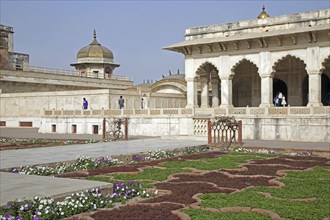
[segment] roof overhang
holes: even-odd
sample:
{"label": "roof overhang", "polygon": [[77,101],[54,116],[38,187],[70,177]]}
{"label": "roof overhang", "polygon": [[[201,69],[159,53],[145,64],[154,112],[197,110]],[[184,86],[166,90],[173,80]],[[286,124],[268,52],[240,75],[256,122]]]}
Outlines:
{"label": "roof overhang", "polygon": [[183,41],[169,46],[163,47],[162,49],[174,51],[177,51],[185,47],[192,46],[209,44],[216,43],[222,43],[235,41],[246,40],[250,40],[254,39],[272,37],[290,35],[294,34],[298,34],[306,32],[315,32],[319,31],[330,30],[330,28],[329,24],[324,24],[326,25],[322,25],[304,28],[290,29],[278,31],[265,32],[249,34],[239,35],[235,36],[221,37],[205,38],[190,40]]}

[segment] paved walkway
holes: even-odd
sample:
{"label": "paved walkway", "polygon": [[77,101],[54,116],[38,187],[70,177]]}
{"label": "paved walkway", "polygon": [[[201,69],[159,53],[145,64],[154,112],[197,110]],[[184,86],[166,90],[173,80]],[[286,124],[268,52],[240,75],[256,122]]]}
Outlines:
{"label": "paved walkway", "polygon": [[302,142],[286,141],[266,140],[244,140],[243,147],[258,147],[269,148],[276,149],[274,148],[280,149],[307,150],[305,151],[310,150],[316,151],[315,150],[319,151],[330,152],[330,143],[322,142]]}
{"label": "paved walkway", "polygon": [[[151,151],[159,149],[170,149],[181,148],[190,146],[205,145],[207,141],[187,140],[152,138],[137,138],[126,141],[77,145],[70,145],[54,147],[25,149],[17,150],[0,151],[0,169],[30,165],[75,160],[78,155],[94,157],[128,154]],[[61,195],[96,187],[110,187],[108,183],[62,178],[14,174],[6,172],[0,172],[0,205],[3,205],[18,198],[32,199],[35,196],[50,196]],[[330,152],[330,143],[324,143],[291,142],[285,141],[269,141],[245,140],[243,147],[263,147],[289,149],[316,150]],[[12,128],[14,129],[0,128],[0,137],[42,138],[63,139],[97,139],[97,135],[45,134],[38,134],[36,129]]]}
{"label": "paved walkway", "polygon": [[[149,138],[147,139],[137,139],[133,140],[104,143],[100,143],[76,145],[70,145],[54,147],[1,151],[0,154],[0,169],[30,165],[49,163],[74,160],[79,156],[77,155],[95,157],[128,154],[158,150],[159,149],[170,149],[181,148],[191,146],[203,145],[206,142],[196,141],[170,140],[165,140],[158,138]],[[106,187],[110,184],[100,182],[70,179],[66,178],[61,178],[26,175],[15,174],[4,172],[0,172],[0,205],[5,205],[8,201],[12,201],[18,198],[32,199],[35,195],[40,196],[52,196],[60,194],[69,194],[74,192],[96,187]]]}

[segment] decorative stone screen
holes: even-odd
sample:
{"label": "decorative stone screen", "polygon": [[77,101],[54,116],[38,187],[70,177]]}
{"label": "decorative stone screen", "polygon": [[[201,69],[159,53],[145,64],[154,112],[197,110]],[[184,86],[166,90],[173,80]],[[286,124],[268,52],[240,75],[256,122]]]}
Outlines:
{"label": "decorative stone screen", "polygon": [[233,118],[235,117],[221,116],[217,116],[212,119],[208,119],[208,144],[210,145],[223,147],[227,151],[232,143],[241,145],[242,143],[242,121],[237,121]]}

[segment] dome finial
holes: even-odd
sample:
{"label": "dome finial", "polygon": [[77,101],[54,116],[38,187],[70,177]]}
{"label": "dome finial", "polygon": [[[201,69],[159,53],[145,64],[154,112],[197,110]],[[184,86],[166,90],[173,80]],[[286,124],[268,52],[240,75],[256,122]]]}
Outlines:
{"label": "dome finial", "polygon": [[94,28],[93,39],[93,40],[90,45],[102,45],[97,41],[96,36],[96,32]]}
{"label": "dome finial", "polygon": [[268,18],[270,16],[266,13],[265,8],[265,7],[263,4],[262,11],[257,18],[260,19]]}

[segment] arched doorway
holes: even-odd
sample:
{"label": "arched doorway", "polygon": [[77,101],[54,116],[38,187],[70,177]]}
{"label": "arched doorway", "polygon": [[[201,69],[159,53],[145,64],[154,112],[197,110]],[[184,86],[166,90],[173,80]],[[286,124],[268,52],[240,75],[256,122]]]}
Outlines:
{"label": "arched doorway", "polygon": [[[277,92],[282,92],[286,99],[288,105],[295,106],[306,106],[308,102],[308,75],[306,69],[306,64],[300,59],[291,55],[287,55],[275,63],[273,67],[274,72],[273,83],[273,96],[274,98]],[[277,80],[283,81],[281,82]]]}
{"label": "arched doorway", "polygon": [[321,82],[321,101],[324,106],[330,106],[330,56],[322,63],[324,68],[322,69]]}
{"label": "arched doorway", "polygon": [[[288,89],[286,83],[280,79],[276,78],[274,78],[273,81],[273,101],[275,97],[280,91],[282,93],[285,98],[286,96],[286,101],[288,104],[290,100],[288,98],[288,91],[287,91]],[[274,102],[273,104],[275,104]]]}
{"label": "arched doorway", "polygon": [[306,76],[305,77],[303,81],[302,93],[303,97],[303,101],[302,105],[304,106],[308,106],[307,105],[309,101],[309,79],[308,75]]}
{"label": "arched doorway", "polygon": [[203,108],[216,107],[218,107],[220,103],[220,79],[218,74],[219,72],[217,68],[212,64],[208,62],[205,62],[198,68],[196,72],[196,77],[197,75],[199,79],[197,89],[198,87],[197,96],[198,105]]}
{"label": "arched doorway", "polygon": [[255,107],[259,106],[261,102],[261,80],[259,75],[257,66],[249,60],[243,59],[233,68],[234,75],[232,83],[233,85],[233,103],[234,107],[247,107],[245,106]]}
{"label": "arched doorway", "polygon": [[325,74],[323,73],[321,76],[321,101],[324,106],[330,106],[330,81],[329,77]]}

